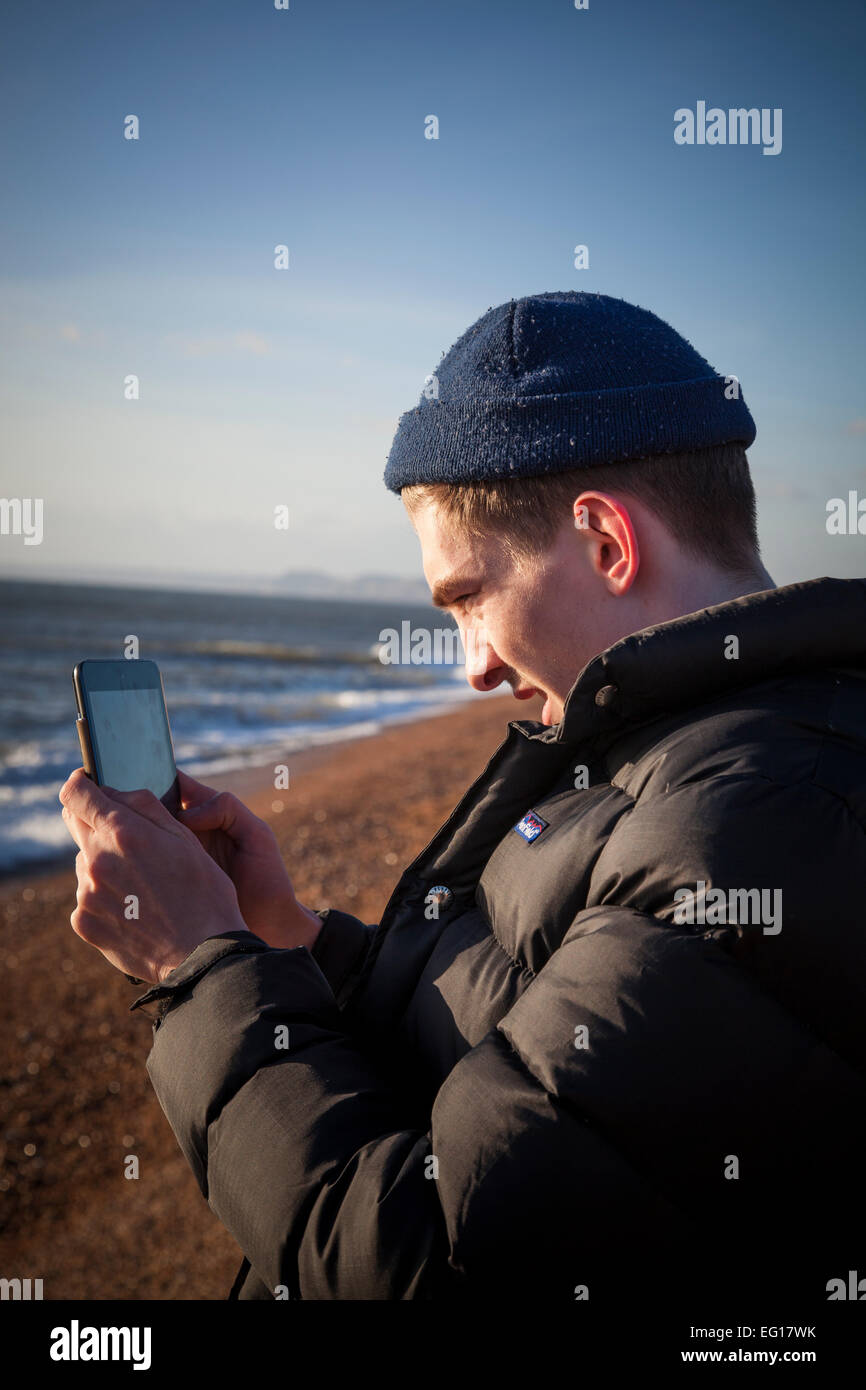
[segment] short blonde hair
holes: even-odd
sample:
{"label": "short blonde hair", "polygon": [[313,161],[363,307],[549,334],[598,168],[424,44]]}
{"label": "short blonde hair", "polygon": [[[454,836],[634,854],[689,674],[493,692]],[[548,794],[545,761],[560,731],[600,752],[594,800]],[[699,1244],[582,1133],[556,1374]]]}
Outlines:
{"label": "short blonde hair", "polygon": [[435,503],[443,520],[471,535],[498,534],[515,561],[543,555],[561,529],[578,495],[589,488],[636,498],[652,510],[687,551],[713,563],[722,571],[751,576],[760,566],[756,501],[744,445],[735,443],[685,453],[658,455],[637,460],[552,472],[532,477],[507,477],[458,484],[428,483],[405,486],[400,494],[410,515],[421,505]]}

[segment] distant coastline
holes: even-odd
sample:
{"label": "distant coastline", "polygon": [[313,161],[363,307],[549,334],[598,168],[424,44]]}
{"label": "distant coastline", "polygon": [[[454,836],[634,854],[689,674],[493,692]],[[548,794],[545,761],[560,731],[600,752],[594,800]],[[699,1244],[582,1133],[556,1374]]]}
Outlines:
{"label": "distant coastline", "polygon": [[420,606],[430,606],[430,592],[422,575],[392,575],[375,572],[364,572],[347,576],[332,575],[322,570],[292,570],[273,576],[224,573],[218,575],[197,571],[170,571],[163,568],[156,572],[134,568],[112,566],[97,570],[90,569],[85,577],[64,567],[46,566],[40,561],[38,574],[32,573],[28,565],[22,564],[19,569],[7,568],[3,576],[3,582],[97,586],[110,584],[133,588],[219,594],[244,594],[285,597],[329,598],[352,602],[393,602],[397,596],[404,602]]}

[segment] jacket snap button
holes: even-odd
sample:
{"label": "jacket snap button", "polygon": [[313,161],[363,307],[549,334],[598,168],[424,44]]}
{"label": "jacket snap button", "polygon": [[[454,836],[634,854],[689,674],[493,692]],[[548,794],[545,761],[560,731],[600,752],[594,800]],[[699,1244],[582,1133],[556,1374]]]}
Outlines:
{"label": "jacket snap button", "polygon": [[595,704],[600,707],[605,708],[610,707],[614,702],[618,693],[618,689],[614,684],[610,684],[600,687],[595,696]]}
{"label": "jacket snap button", "polygon": [[429,890],[426,900],[428,902],[435,901],[438,905],[440,910],[447,910],[451,905],[453,901],[453,893],[447,886],[441,885],[437,885]]}

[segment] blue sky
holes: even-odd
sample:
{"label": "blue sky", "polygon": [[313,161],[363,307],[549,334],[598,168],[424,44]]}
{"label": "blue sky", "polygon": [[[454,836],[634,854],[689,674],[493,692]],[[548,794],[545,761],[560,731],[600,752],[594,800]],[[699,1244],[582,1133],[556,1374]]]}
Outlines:
{"label": "blue sky", "polygon": [[[685,335],[719,372],[736,374],[758,427],[752,459],[765,561],[777,584],[825,574],[862,575],[866,537],[826,535],[826,500],[856,489],[866,498],[866,403],[863,390],[864,232],[862,61],[866,13],[860,4],[592,1],[584,12],[567,0],[358,3],[294,0],[285,12],[264,1],[38,5],[6,2],[2,51],[2,411],[3,495],[44,498],[43,544],[0,536],[5,572],[49,577],[207,575],[217,584],[299,568],[420,574],[419,547],[399,501],[385,490],[381,476],[399,414],[413,406],[442,353],[488,307],[531,292],[579,288],[622,297],[654,311]],[[766,157],[759,146],[676,146],[673,112],[701,101],[721,107],[783,108],[782,153]],[[139,375],[141,399],[124,401],[123,378]],[[274,531],[273,507],[290,507],[289,531]],[[123,119],[137,114],[142,138],[123,140]],[[274,270],[273,247],[289,245],[290,269]],[[590,269],[573,268],[575,244],[589,245]],[[439,140],[424,139],[426,115],[439,117]]]}

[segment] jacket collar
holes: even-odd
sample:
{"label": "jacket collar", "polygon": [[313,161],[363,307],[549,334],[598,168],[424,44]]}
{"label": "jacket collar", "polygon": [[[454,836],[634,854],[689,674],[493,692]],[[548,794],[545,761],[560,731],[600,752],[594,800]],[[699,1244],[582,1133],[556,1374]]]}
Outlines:
{"label": "jacket collar", "polygon": [[[816,667],[841,666],[866,667],[866,580],[825,577],[747,595],[636,632],[605,650],[583,667],[567,697],[560,723],[531,734],[529,720],[522,729],[532,739],[569,745],[595,738],[617,737],[625,725],[636,725],[739,688]],[[730,637],[738,638],[738,657],[726,657]]]}

